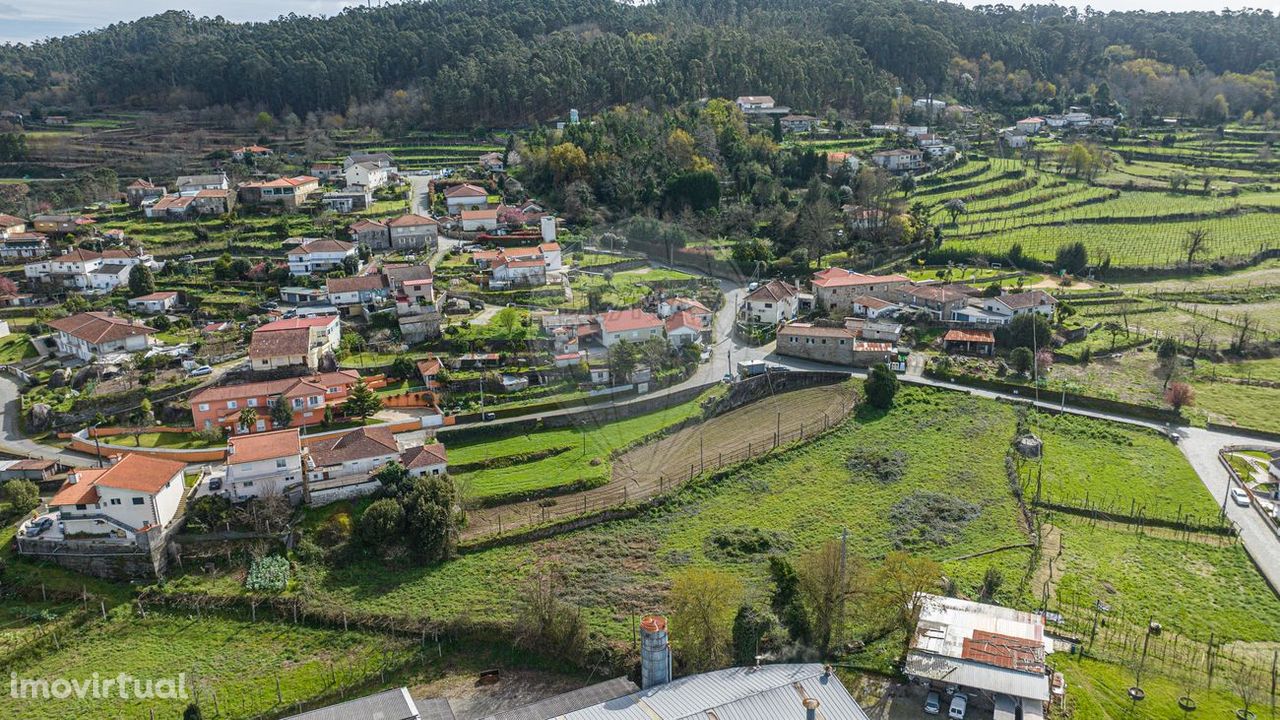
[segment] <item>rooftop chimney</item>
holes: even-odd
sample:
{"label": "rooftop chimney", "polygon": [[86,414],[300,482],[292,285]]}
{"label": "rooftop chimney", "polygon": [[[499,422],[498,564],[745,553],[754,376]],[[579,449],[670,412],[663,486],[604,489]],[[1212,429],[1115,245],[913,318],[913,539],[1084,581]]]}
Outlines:
{"label": "rooftop chimney", "polygon": [[664,616],[650,615],[643,618],[640,624],[641,636],[641,687],[646,690],[656,686],[665,684],[671,680],[671,656],[668,642],[667,621]]}
{"label": "rooftop chimney", "polygon": [[817,711],[820,705],[819,699],[809,697],[803,700],[803,706],[806,712],[806,720],[816,720],[817,716]]}

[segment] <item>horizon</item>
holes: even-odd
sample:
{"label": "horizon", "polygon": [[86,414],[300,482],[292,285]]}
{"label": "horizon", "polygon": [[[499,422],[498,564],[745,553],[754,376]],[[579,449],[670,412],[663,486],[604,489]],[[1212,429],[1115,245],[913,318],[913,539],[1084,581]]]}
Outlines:
{"label": "horizon", "polygon": [[[348,7],[393,4],[385,0],[282,0],[268,6],[249,0],[226,0],[216,3],[206,0],[194,0],[179,4],[172,0],[132,0],[127,3],[86,0],[47,0],[34,8],[27,4],[0,0],[0,44],[28,44],[102,29],[114,23],[128,22],[172,10],[186,10],[197,16],[220,17],[236,23],[269,22],[291,13],[312,16],[333,16]],[[1083,10],[1088,7],[1101,11],[1162,11],[1179,12],[1257,9],[1277,11],[1280,1],[1234,5],[1207,0],[1091,0],[1087,2],[1065,2],[1053,3]],[[969,7],[992,3],[988,0],[967,0],[957,3]]]}

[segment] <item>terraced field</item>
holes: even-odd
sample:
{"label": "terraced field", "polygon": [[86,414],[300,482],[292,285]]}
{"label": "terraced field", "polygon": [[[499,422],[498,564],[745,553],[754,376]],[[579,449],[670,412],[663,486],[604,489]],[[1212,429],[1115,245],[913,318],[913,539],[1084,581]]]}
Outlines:
{"label": "terraced field", "polygon": [[[935,220],[945,226],[945,247],[1000,257],[1017,243],[1028,256],[1051,261],[1060,245],[1084,242],[1094,263],[1107,256],[1114,266],[1167,267],[1186,261],[1186,240],[1192,231],[1204,229],[1209,235],[1195,259],[1201,262],[1246,259],[1280,246],[1280,189],[1270,186],[1280,178],[1280,163],[1271,159],[1270,136],[1243,130],[1220,139],[1212,133],[1179,132],[1172,147],[1162,146],[1156,139],[1126,140],[1107,146],[1111,165],[1090,183],[1059,171],[1053,152],[1060,147],[1054,140],[1037,144],[1042,159],[976,157],[964,165],[921,179],[912,199],[922,201],[935,210]],[[943,206],[954,199],[964,201],[964,211],[953,220]]]}

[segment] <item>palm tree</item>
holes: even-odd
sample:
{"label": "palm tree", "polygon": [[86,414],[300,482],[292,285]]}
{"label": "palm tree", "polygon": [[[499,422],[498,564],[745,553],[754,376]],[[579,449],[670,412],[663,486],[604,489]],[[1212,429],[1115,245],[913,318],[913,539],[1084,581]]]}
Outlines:
{"label": "palm tree", "polygon": [[239,414],[239,426],[247,432],[250,432],[257,424],[259,417],[257,410],[252,407],[245,407]]}

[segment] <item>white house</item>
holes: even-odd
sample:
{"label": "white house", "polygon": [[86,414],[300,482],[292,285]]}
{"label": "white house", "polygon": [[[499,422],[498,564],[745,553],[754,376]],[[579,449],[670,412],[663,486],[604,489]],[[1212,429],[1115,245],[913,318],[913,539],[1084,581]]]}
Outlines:
{"label": "white house", "polygon": [[901,310],[901,306],[881,298],[868,295],[861,295],[854,298],[851,305],[850,310],[855,317],[863,317],[874,320],[883,317],[888,317]]}
{"label": "white house", "polygon": [[665,330],[668,341],[675,349],[691,343],[697,344],[701,342],[703,338],[704,328],[701,322],[688,311],[678,311],[665,321]]}
{"label": "white house", "polygon": [[776,105],[774,98],[770,96],[740,96],[734,101],[741,111],[745,113],[755,112],[774,109]]}
{"label": "white house", "polygon": [[744,300],[741,312],[743,320],[748,322],[773,325],[794,320],[797,314],[799,289],[795,286],[780,280],[771,280],[748,294]]}
{"label": "white house", "polygon": [[157,527],[166,527],[174,520],[184,493],[184,475],[186,464],[180,461],[158,459],[130,453],[106,468],[80,469],[69,473],[66,482],[48,503],[50,510],[58,513],[59,527],[55,536],[100,537],[104,539],[133,540],[136,534]]}
{"label": "white house", "polygon": [[230,190],[229,180],[225,173],[215,173],[202,175],[184,176],[178,176],[175,183],[179,194],[194,194],[202,190]]}
{"label": "white house", "polygon": [[1006,294],[996,297],[984,299],[983,308],[987,311],[1007,318],[1006,322],[1019,315],[1037,313],[1046,317],[1052,317],[1058,301],[1052,296],[1041,290],[1033,290],[1025,292]]}
{"label": "white house", "polygon": [[1006,130],[1001,132],[1000,135],[1002,142],[1011,149],[1019,149],[1027,147],[1029,143],[1027,136],[1020,133]]}
{"label": "white house", "polygon": [[1035,135],[1045,124],[1045,119],[1037,116],[1033,116],[1016,121],[1015,126],[1018,132],[1024,135]]}
{"label": "white house", "polygon": [[[256,497],[283,495],[294,486],[301,485],[304,479],[302,447],[298,428],[235,436],[229,438],[224,490],[233,502],[237,502]],[[270,420],[269,409],[262,409],[258,423],[263,429]]]}
{"label": "white house", "polygon": [[388,169],[371,162],[360,162],[346,168],[344,172],[347,188],[352,189],[375,190],[389,183],[389,174]]}
{"label": "white house", "polygon": [[456,214],[464,210],[488,209],[488,193],[484,188],[471,184],[462,184],[450,187],[444,191],[447,209],[450,214]]}
{"label": "white house", "polygon": [[306,491],[309,502],[318,503],[321,497],[349,497],[373,493],[380,485],[372,476],[387,463],[399,459],[400,453],[397,441],[387,425],[359,428],[343,434],[327,436],[310,442],[308,448]]}
{"label": "white house", "polygon": [[103,312],[87,312],[49,321],[49,325],[55,332],[55,342],[59,353],[75,356],[87,361],[112,353],[145,351],[153,342],[151,335],[157,332],[154,328]]}
{"label": "white house", "polygon": [[111,248],[101,252],[80,248],[50,259],[24,264],[24,276],[35,282],[48,283],[65,288],[109,292],[122,282],[127,282],[129,269],[135,264],[144,264],[151,268],[155,266],[152,256],[144,252],[126,248]]}
{"label": "white house", "polygon": [[545,262],[541,257],[526,259],[515,259],[501,256],[491,264],[491,286],[503,287],[514,286],[536,286],[545,285],[547,281],[546,273],[547,269]]}
{"label": "white house", "polygon": [[352,243],[330,239],[304,238],[298,246],[289,250],[287,254],[290,273],[295,276],[308,275],[317,272],[325,272],[342,267],[345,258],[357,256],[356,246]]}
{"label": "white house", "polygon": [[399,463],[414,477],[419,477],[427,475],[441,475],[447,473],[447,456],[445,446],[439,443],[409,448],[400,454]]}
{"label": "white house", "polygon": [[127,305],[132,310],[147,314],[154,314],[166,312],[177,304],[179,293],[172,291],[159,291],[127,300]]}
{"label": "white house", "polygon": [[305,366],[312,371],[317,369],[320,359],[330,352],[336,352],[341,340],[340,320],[337,316],[326,316],[283,319],[263,325],[253,331],[248,352],[252,369],[261,371],[296,366]]}
{"label": "white house", "polygon": [[637,309],[607,311],[598,315],[596,321],[601,330],[601,342],[607,349],[621,341],[638,342],[662,337],[664,329],[664,321],[656,315]]}
{"label": "white house", "polygon": [[893,149],[895,150],[880,151],[872,154],[872,163],[891,172],[905,172],[920,169],[923,165],[923,152],[915,149]]}
{"label": "white house", "polygon": [[460,217],[463,231],[470,232],[496,230],[499,224],[497,209],[480,209],[476,210],[461,210]]}

